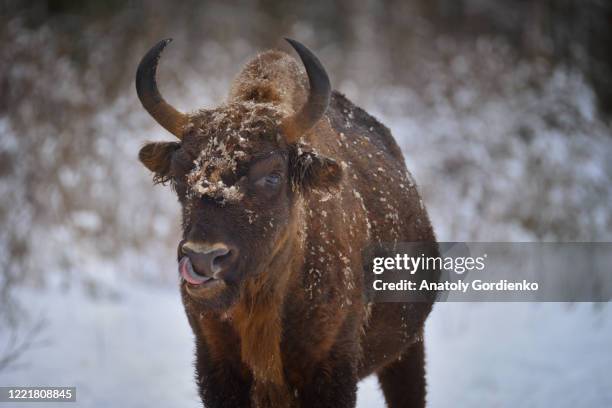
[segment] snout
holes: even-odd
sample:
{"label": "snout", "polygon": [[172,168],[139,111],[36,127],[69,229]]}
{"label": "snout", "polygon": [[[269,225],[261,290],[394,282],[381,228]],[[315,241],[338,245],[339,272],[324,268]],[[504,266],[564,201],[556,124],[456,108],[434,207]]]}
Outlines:
{"label": "snout", "polygon": [[238,257],[238,250],[234,247],[224,243],[207,244],[189,241],[182,241],[179,245],[178,250],[180,259],[179,268],[181,275],[187,282],[198,285],[213,279],[223,279],[225,275],[234,268]]}

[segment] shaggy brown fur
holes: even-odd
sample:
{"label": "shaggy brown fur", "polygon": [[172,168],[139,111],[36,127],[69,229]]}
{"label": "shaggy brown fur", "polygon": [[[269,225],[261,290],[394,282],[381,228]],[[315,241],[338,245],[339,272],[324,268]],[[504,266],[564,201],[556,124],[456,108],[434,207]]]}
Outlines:
{"label": "shaggy brown fur", "polygon": [[[180,286],[185,309],[196,338],[197,378],[203,403],[208,407],[354,407],[358,380],[377,372],[389,407],[424,406],[425,392],[422,329],[432,303],[367,303],[364,290],[363,250],[373,244],[436,240],[415,184],[405,167],[403,157],[388,129],[335,91],[325,117],[296,143],[287,143],[281,125],[282,119],[296,111],[306,100],[308,84],[298,62],[284,52],[270,51],[253,58],[234,81],[228,101],[218,108],[192,113],[181,143],[147,144],[139,154],[143,164],[155,173],[156,181],[171,181],[183,207],[184,239],[190,242],[229,242],[240,254],[235,268],[217,286],[202,289],[183,282]],[[256,183],[268,174],[279,174],[283,183],[273,190]]]}

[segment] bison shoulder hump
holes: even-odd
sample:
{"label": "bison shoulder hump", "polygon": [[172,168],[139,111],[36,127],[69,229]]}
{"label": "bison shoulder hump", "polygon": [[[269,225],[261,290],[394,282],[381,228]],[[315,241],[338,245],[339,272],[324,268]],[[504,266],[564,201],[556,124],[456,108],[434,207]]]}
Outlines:
{"label": "bison shoulder hump", "polygon": [[338,132],[344,132],[349,138],[352,133],[370,134],[380,143],[380,147],[399,160],[403,160],[403,155],[400,149],[388,128],[374,117],[361,108],[352,103],[346,96],[337,91],[333,91],[328,114],[334,129]]}

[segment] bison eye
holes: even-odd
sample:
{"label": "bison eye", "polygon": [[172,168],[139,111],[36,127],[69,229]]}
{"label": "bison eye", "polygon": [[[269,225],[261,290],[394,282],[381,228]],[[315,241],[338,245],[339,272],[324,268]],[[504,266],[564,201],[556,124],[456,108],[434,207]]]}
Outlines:
{"label": "bison eye", "polygon": [[280,184],[282,180],[282,176],[278,173],[270,173],[263,177],[261,177],[258,181],[257,179],[256,185],[260,187],[276,187]]}

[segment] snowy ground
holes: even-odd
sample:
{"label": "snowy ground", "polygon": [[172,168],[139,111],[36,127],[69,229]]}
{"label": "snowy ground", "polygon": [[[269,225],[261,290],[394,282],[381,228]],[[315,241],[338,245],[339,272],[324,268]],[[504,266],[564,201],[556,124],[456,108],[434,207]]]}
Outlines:
{"label": "snowy ground", "polygon": [[[429,404],[433,407],[467,406],[520,407],[610,407],[612,403],[609,370],[612,365],[612,306],[608,304],[486,304],[446,303],[437,305],[427,325]],[[38,347],[27,354],[17,369],[0,372],[0,385],[38,385],[77,386],[77,407],[103,407],[114,406],[145,407],[154,406],[195,407],[198,401],[192,376],[192,337],[176,290],[149,287],[139,284],[96,300],[74,290],[69,292],[21,290],[20,297],[28,302],[31,310],[38,310],[48,320],[43,336],[48,345]],[[376,380],[371,378],[360,384],[358,403],[359,408],[384,406]]]}

